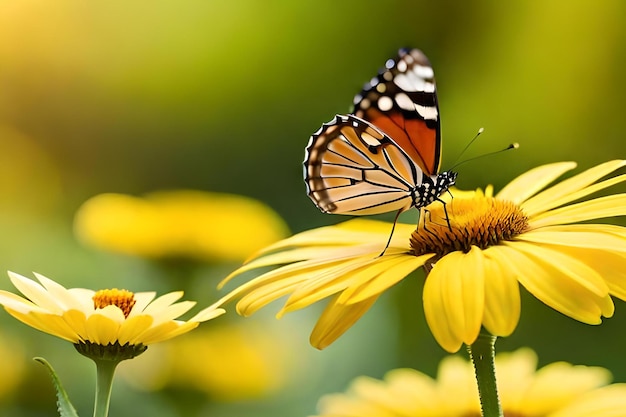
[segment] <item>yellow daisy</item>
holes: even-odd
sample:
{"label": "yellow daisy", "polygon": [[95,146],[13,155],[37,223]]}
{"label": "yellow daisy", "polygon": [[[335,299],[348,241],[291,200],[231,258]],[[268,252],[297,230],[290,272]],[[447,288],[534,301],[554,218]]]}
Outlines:
{"label": "yellow daisy", "polygon": [[177,318],[189,311],[196,303],[191,301],[176,302],[184,295],[181,291],[169,293],[156,298],[154,292],[133,293],[129,291],[116,289],[95,291],[81,288],[67,289],[50,279],[35,273],[39,283],[9,271],[11,282],[26,298],[7,291],[0,291],[0,303],[13,317],[34,328],[72,342],[79,351],[87,356],[115,354],[126,359],[141,353],[151,344],[166,340],[188,332],[203,322],[223,314],[224,310],[213,306],[203,310],[188,320],[178,320]]}
{"label": "yellow daisy", "polygon": [[297,234],[264,249],[223,281],[222,286],[236,276],[259,267],[280,266],[245,283],[225,296],[220,303],[238,298],[237,311],[246,317],[279,297],[289,295],[278,316],[307,306],[328,297],[329,301],[311,335],[311,345],[321,349],[332,343],[361,317],[382,293],[422,266],[427,273],[423,294],[425,315],[430,329],[441,346],[449,352],[455,352],[464,344],[473,344],[483,327],[494,336],[507,336],[515,330],[520,314],[519,283],[541,301],[564,314],[585,323],[599,325],[602,316],[610,317],[615,309],[610,295],[626,300],[626,227],[606,224],[579,223],[602,218],[626,215],[626,194],[616,194],[579,201],[591,194],[626,180],[626,174],[602,179],[625,165],[626,161],[616,160],[599,165],[540,191],[576,165],[572,162],[554,163],[533,169],[516,178],[494,196],[491,186],[484,191],[468,192],[453,191],[454,198],[446,204],[450,228],[446,219],[443,203],[435,202],[424,211],[419,226],[398,224],[388,249],[379,257],[391,229],[390,223],[358,219]]}
{"label": "yellow daisy", "polygon": [[[626,384],[607,385],[611,379],[610,371],[599,367],[576,366],[565,362],[555,362],[536,371],[537,357],[532,350],[524,348],[511,353],[497,354],[496,359],[499,392],[505,417],[610,417],[623,415],[626,408]],[[414,369],[396,369],[387,373],[382,381],[363,376],[353,380],[346,394],[333,394],[322,397],[318,403],[319,417],[480,417],[481,412],[472,364],[457,356],[449,356],[441,362],[436,380]]]}

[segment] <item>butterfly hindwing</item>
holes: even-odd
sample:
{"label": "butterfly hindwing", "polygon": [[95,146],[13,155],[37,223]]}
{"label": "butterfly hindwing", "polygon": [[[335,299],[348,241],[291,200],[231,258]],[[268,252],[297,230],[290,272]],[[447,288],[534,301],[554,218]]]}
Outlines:
{"label": "butterfly hindwing", "polygon": [[370,123],[352,115],[337,115],[333,121],[323,125],[321,129],[312,136],[306,149],[305,168],[305,180],[309,195],[321,210],[328,213],[363,215],[375,214],[408,209],[415,204],[414,189],[422,182],[423,172],[399,146],[387,135]]}
{"label": "butterfly hindwing", "polygon": [[354,97],[354,114],[374,125],[394,140],[427,175],[436,175],[439,169],[441,154],[440,122],[434,73],[427,57],[419,49],[401,49],[396,57],[387,61],[384,69],[364,86],[363,90]]}

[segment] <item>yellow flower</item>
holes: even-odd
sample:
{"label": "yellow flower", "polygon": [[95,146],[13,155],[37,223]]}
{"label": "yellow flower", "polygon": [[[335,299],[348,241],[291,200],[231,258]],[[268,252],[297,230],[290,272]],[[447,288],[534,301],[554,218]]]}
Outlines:
{"label": "yellow flower", "polygon": [[424,211],[419,226],[398,224],[388,249],[379,257],[391,229],[390,223],[357,219],[337,225],[306,231],[268,247],[224,280],[222,285],[241,273],[262,267],[283,265],[257,277],[235,289],[222,299],[222,303],[238,298],[237,311],[246,316],[280,297],[290,295],[278,315],[305,307],[324,298],[332,297],[310,336],[312,345],[321,349],[332,343],[361,317],[382,293],[420,267],[424,267],[427,273],[423,294],[423,304],[428,325],[441,346],[449,352],[456,352],[463,343],[472,344],[483,327],[494,336],[509,336],[516,327],[520,314],[519,283],[541,301],[564,314],[587,324],[599,324],[602,316],[610,317],[615,309],[610,295],[626,300],[626,227],[603,224],[575,223],[602,218],[626,215],[626,194],[610,195],[572,203],[600,190],[625,180],[626,174],[598,181],[625,165],[626,161],[609,161],[540,191],[576,164],[572,162],[550,164],[533,169],[518,177],[494,196],[490,187],[484,192],[453,192],[454,198],[447,202],[448,225],[443,203],[435,202]]}
{"label": "yellow flower", "polygon": [[144,351],[147,345],[169,339],[185,333],[197,327],[200,323],[216,317],[224,313],[223,309],[212,307],[203,310],[188,320],[176,320],[194,306],[195,302],[189,301],[175,302],[183,296],[182,291],[169,293],[155,299],[155,292],[133,293],[129,291],[116,289],[95,291],[81,288],[67,289],[46,277],[35,273],[39,283],[15,273],[9,272],[10,279],[14,285],[26,298],[7,291],[0,291],[0,303],[10,315],[32,327],[66,340],[74,344],[81,353],[92,352],[91,348],[103,347],[121,350],[132,357]]}
{"label": "yellow flower", "polygon": [[75,214],[75,232],[82,241],[95,247],[116,252],[150,258],[180,258],[204,261],[210,260],[241,261],[251,253],[286,236],[288,230],[283,220],[271,209],[257,200],[236,195],[187,190],[153,192],[143,198],[111,193],[98,195],[85,202]]}
{"label": "yellow flower", "polygon": [[[523,348],[511,353],[497,354],[496,367],[500,397],[505,417],[595,417],[622,416],[626,407],[626,384],[607,385],[612,377],[609,371],[599,367],[575,366],[565,362],[555,362],[536,371],[537,356],[531,349]],[[472,364],[456,356],[448,356],[440,364],[436,380],[413,369],[396,369],[388,372],[382,381],[367,377],[359,377],[352,382],[346,394],[333,394],[322,397],[318,403],[319,417],[480,417],[480,406]]]}

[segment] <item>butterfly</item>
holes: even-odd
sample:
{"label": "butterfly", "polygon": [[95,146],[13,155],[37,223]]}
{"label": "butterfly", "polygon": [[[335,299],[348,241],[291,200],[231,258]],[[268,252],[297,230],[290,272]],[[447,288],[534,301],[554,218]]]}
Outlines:
{"label": "butterfly", "polygon": [[352,114],[336,116],[311,136],[305,151],[304,174],[308,195],[320,210],[326,213],[356,215],[370,215],[396,211],[396,221],[400,213],[413,207],[420,209],[437,200],[451,186],[455,184],[457,173],[449,170],[438,174],[441,158],[441,137],[438,104],[433,70],[427,57],[418,49],[400,49],[396,57],[387,61],[384,68],[355,96]]}

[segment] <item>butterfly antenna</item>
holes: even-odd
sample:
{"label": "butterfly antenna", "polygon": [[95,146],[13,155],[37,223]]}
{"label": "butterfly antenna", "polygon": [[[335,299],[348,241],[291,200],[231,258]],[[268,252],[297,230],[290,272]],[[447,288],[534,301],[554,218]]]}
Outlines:
{"label": "butterfly antenna", "polygon": [[402,210],[400,210],[396,213],[390,235],[384,249],[383,250],[378,256],[378,257],[382,257],[388,248],[392,239],[396,224],[400,214],[401,214]]}
{"label": "butterfly antenna", "polygon": [[506,147],[502,149],[484,154],[476,156],[466,160],[459,162],[458,162],[450,169],[453,169],[461,165],[474,160],[479,159],[483,157],[497,154],[506,151],[514,149],[518,149],[520,145],[517,143],[511,143]]}
{"label": "butterfly antenna", "polygon": [[460,159],[480,135],[484,132],[484,128],[481,127],[477,132],[473,138],[468,143],[465,147],[460,153],[457,157],[454,162],[453,167],[454,167],[458,166],[456,165]]}

